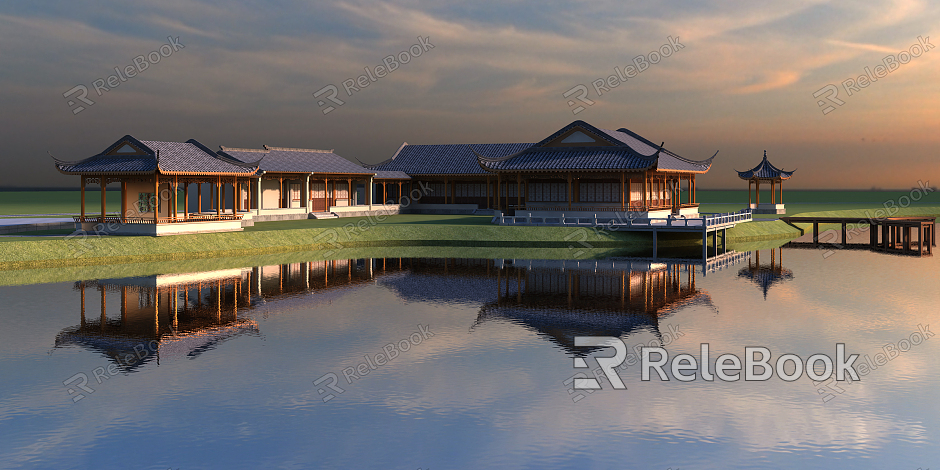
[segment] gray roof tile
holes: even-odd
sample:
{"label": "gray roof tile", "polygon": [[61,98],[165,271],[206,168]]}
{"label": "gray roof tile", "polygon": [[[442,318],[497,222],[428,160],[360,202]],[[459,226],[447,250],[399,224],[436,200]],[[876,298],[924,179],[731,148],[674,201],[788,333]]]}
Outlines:
{"label": "gray roof tile", "polygon": [[401,171],[411,175],[485,175],[489,173],[480,167],[475,156],[470,147],[487,157],[495,158],[521,151],[534,145],[530,143],[511,143],[509,144],[449,144],[413,145],[404,144],[393,158],[384,162],[371,166],[374,170],[389,171]]}
{"label": "gray roof tile", "polygon": [[259,170],[267,172],[313,173],[352,174],[371,174],[375,172],[362,167],[330,151],[321,150],[268,147],[264,150],[223,148],[220,153],[245,162],[260,160]]}
{"label": "gray roof tile", "polygon": [[[107,174],[154,173],[158,167],[162,173],[239,173],[247,175],[255,173],[256,168],[239,161],[234,161],[216,154],[197,141],[191,139],[186,142],[140,141],[127,134],[101,153],[77,162],[67,162],[56,160],[56,164],[61,172],[75,174],[88,173]],[[128,143],[146,153],[145,155],[107,155],[112,151]]]}
{"label": "gray roof tile", "polygon": [[740,178],[744,179],[759,178],[774,178],[789,179],[794,171],[784,171],[774,166],[767,158],[765,150],[763,160],[756,166],[750,170],[737,172]]}

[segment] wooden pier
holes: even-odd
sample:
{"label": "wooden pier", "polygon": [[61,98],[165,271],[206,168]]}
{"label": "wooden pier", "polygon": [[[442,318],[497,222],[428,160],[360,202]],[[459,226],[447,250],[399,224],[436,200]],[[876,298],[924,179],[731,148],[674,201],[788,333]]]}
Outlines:
{"label": "wooden pier", "polygon": [[[869,225],[869,247],[873,250],[923,256],[929,256],[933,254],[932,247],[936,247],[935,217],[893,217],[877,219],[863,219],[840,217],[781,217],[782,220],[790,224],[799,223],[813,223],[813,246],[819,246],[819,224],[841,224],[841,235],[842,245],[847,245],[847,224]],[[916,241],[914,237],[915,230],[917,234]]]}

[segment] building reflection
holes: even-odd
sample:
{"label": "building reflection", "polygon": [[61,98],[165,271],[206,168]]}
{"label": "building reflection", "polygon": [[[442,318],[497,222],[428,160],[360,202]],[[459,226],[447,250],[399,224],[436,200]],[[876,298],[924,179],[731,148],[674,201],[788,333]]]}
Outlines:
{"label": "building reflection", "polygon": [[[753,252],[753,257],[748,259],[748,266],[741,269],[737,277],[746,279],[754,283],[762,290],[765,301],[767,298],[767,293],[773,285],[779,284],[793,279],[793,272],[789,269],[782,267],[782,248],[769,249],[769,264],[761,264],[760,255],[760,250]],[[767,260],[767,254],[764,259]]]}
{"label": "building reflection", "polygon": [[605,336],[622,337],[644,329],[661,338],[659,328],[661,320],[678,310],[693,305],[704,305],[715,310],[710,297],[706,292],[696,287],[696,266],[658,261],[606,261],[532,261],[516,262],[498,271],[496,299],[482,305],[475,325],[494,320],[508,321],[522,325],[549,339],[569,352],[578,355],[590,353],[589,348],[574,347],[575,336]]}
{"label": "building reflection", "polygon": [[252,320],[240,317],[240,311],[251,303],[251,292],[244,288],[244,272],[240,269],[198,273],[166,275],[76,282],[74,288],[80,291],[80,325],[62,331],[56,338],[55,347],[78,345],[101,353],[127,372],[168,355],[196,356],[233,337],[258,334],[257,324]]}
{"label": "building reflection", "polygon": [[474,326],[490,321],[504,320],[527,327],[573,352],[574,336],[620,336],[644,329],[658,335],[659,319],[685,306],[699,303],[713,308],[709,295],[696,287],[696,266],[655,260],[541,261],[435,258],[390,258],[311,261],[205,272],[76,282],[74,288],[80,292],[80,324],[60,331],[55,342],[57,347],[80,346],[102,354],[126,372],[169,356],[198,356],[230,338],[260,334],[255,314],[288,311],[292,303],[304,308],[350,294],[355,287],[378,284],[393,291],[404,301],[467,304],[480,310]]}

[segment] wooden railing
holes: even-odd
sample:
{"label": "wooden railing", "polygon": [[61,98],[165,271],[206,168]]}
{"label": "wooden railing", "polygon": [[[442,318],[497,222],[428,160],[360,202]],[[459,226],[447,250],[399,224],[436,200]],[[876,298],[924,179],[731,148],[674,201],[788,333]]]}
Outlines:
{"label": "wooden railing", "polygon": [[735,213],[723,213],[709,214],[703,213],[698,217],[672,216],[665,218],[617,217],[598,217],[596,213],[591,217],[573,216],[567,215],[563,212],[556,216],[546,216],[536,217],[527,215],[505,216],[497,212],[493,219],[493,223],[500,225],[570,226],[599,226],[608,227],[613,230],[629,229],[652,229],[656,230],[672,228],[682,230],[690,229],[708,231],[715,229],[726,228],[739,223],[752,221],[752,210],[745,209]]}
{"label": "wooden railing", "polygon": [[[641,203],[633,203],[622,206],[618,205],[606,206],[589,206],[573,205],[570,207],[566,206],[537,206],[529,204],[524,204],[520,205],[510,204],[507,209],[516,210],[541,211],[567,211],[572,212],[576,211],[583,212],[612,212],[635,211],[658,210],[670,209],[674,206],[670,204],[650,204],[647,208]],[[679,206],[682,208],[689,208],[698,207],[698,203],[694,204],[683,204]]]}
{"label": "wooden railing", "polygon": [[[203,222],[242,220],[242,214],[190,214],[187,216],[181,214],[176,217],[156,217],[156,224]],[[130,217],[110,216],[103,217],[99,216],[73,216],[74,222],[105,223],[142,224],[154,224],[154,217]]]}

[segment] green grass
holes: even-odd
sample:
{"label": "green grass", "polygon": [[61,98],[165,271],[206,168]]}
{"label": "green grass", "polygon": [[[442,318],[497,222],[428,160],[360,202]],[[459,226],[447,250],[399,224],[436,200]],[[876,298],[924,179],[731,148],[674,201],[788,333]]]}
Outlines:
{"label": "green grass", "polygon": [[573,250],[565,248],[443,247],[413,246],[409,247],[369,247],[342,249],[331,252],[320,250],[208,259],[196,259],[101,265],[88,265],[47,268],[34,268],[0,271],[0,286],[63,282],[92,279],[119,278],[165,274],[200,272],[227,269],[295,263],[331,259],[396,258],[474,258],[497,259],[599,259],[611,256],[647,256],[646,249],[611,249]]}

